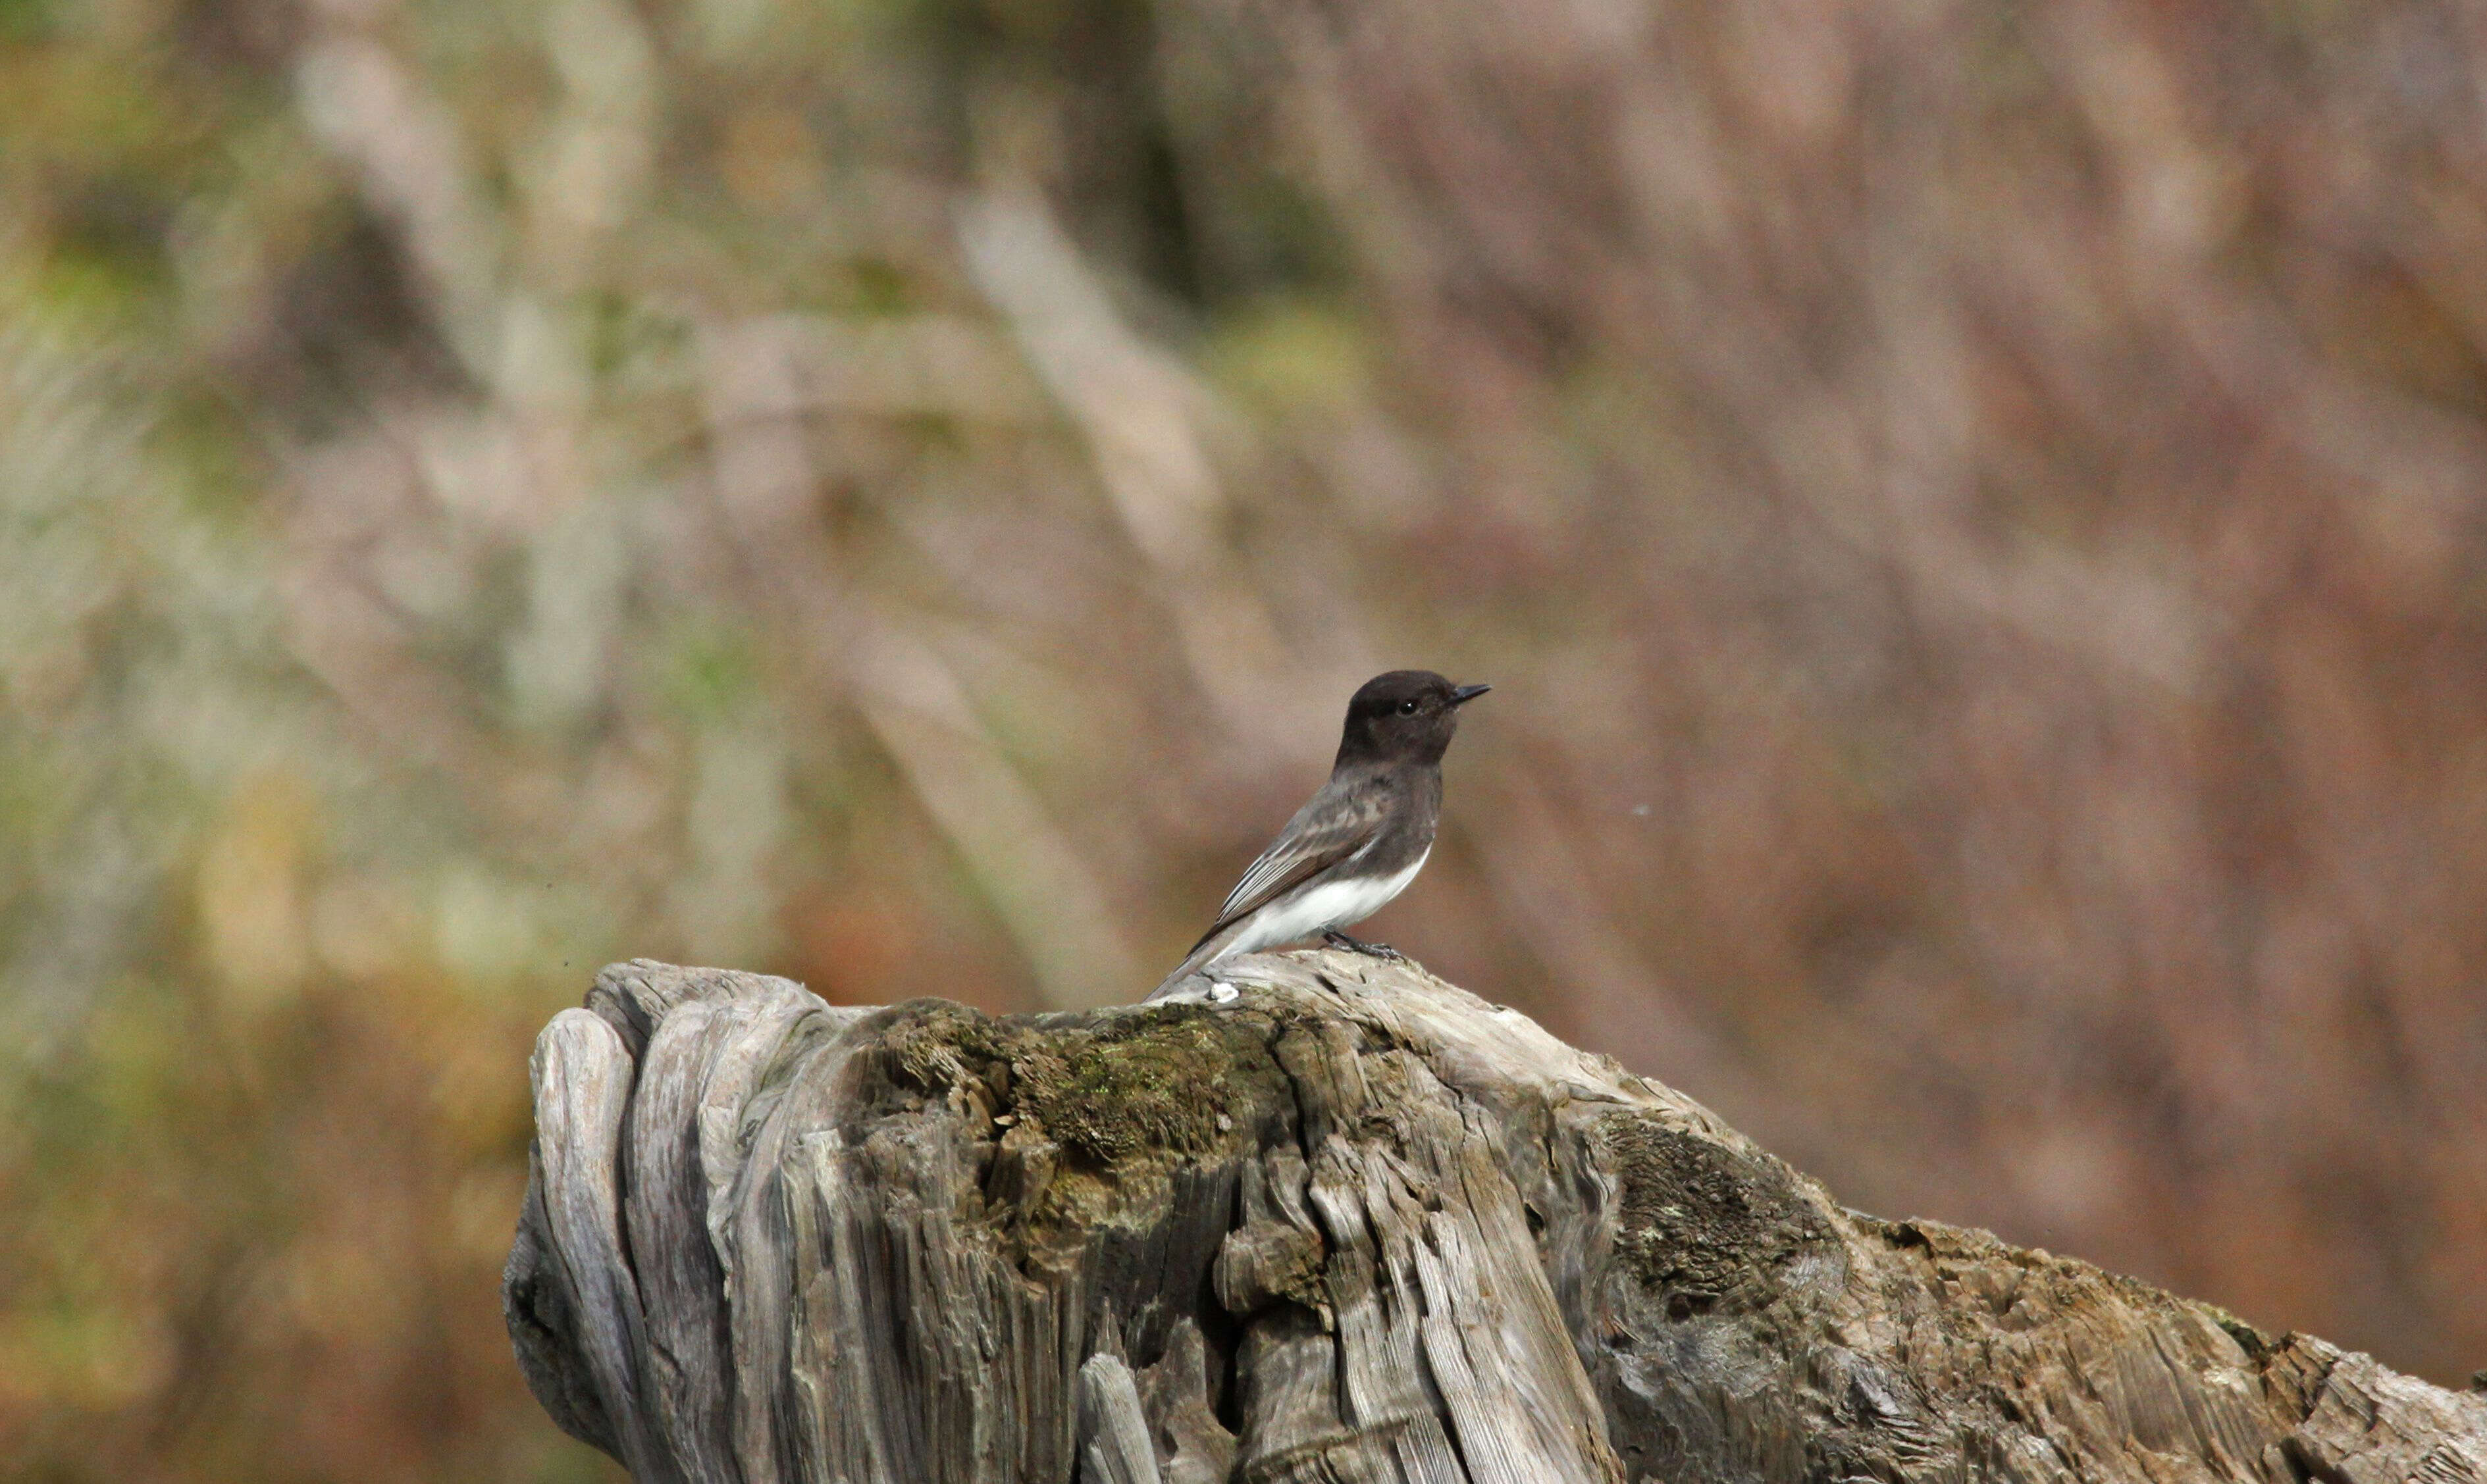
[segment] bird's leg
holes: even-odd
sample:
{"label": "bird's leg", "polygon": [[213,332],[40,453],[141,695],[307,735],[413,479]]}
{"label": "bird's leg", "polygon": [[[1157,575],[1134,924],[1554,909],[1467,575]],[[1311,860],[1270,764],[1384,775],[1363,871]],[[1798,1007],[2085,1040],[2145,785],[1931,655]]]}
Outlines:
{"label": "bird's leg", "polygon": [[1388,945],[1380,943],[1364,943],[1337,930],[1327,930],[1323,934],[1325,943],[1332,947],[1389,961],[1405,961],[1405,955]]}

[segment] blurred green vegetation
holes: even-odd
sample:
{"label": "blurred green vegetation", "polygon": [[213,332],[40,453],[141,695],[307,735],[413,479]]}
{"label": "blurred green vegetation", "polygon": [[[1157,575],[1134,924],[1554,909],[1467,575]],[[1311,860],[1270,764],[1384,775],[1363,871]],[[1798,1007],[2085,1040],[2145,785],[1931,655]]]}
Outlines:
{"label": "blurred green vegetation", "polygon": [[1423,884],[1376,926],[1444,973],[1699,1095],[1862,1206],[1991,1224],[2452,1379],[2487,1361],[2487,198],[2478,18],[2457,4],[1534,5],[1073,0],[0,0],[0,1461],[37,1480],[612,1478],[526,1398],[500,1330],[496,1281],[525,1175],[529,1042],[602,961],[643,954],[784,972],[848,1003],[943,994],[998,1011],[1134,998],[1325,765],[1347,691],[1394,663],[1495,681],[1453,756],[1447,833]]}

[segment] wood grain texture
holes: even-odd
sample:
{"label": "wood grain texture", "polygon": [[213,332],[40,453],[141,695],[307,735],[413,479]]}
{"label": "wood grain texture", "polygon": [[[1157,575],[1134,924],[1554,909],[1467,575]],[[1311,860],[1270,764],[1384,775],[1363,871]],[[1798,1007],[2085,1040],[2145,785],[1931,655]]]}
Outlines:
{"label": "wood grain texture", "polygon": [[510,1327],[528,1381],[554,1419],[648,1480],[755,1484],[1500,1484],[1947,1479],[2487,1484],[2487,1398],[2433,1388],[2305,1335],[2267,1336],[2218,1309],[1975,1231],[1858,1215],[1686,1098],[1409,966],[1324,951],[1243,958],[1225,969],[1242,997],[996,1020],[943,1002],[836,1009],[782,979],[639,962],[614,967],[538,1041],[534,1173],[504,1284]]}

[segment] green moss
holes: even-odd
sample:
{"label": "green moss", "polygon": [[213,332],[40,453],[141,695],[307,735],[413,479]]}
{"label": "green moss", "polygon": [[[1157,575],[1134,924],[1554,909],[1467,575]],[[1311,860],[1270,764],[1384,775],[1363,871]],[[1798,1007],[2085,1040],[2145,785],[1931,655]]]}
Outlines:
{"label": "green moss", "polygon": [[1065,1148],[1100,1165],[1112,1165],[1154,1150],[1194,1155],[1216,1146],[1235,1122],[1229,1104],[1239,1053],[1269,1060],[1256,1036],[1240,1044],[1230,1031],[1189,1005],[1115,1020],[1098,1033],[1060,1037],[1013,1062],[1016,1097]]}
{"label": "green moss", "polygon": [[1085,1025],[1060,1026],[1012,1018],[995,1019],[943,1001],[902,1008],[880,1034],[879,1049],[893,1084],[936,1095],[970,1080],[983,1083],[997,1109],[1034,1121],[1075,1160],[1101,1170],[1156,1156],[1193,1157],[1220,1146],[1232,1131],[1254,1123],[1285,1079],[1267,1048],[1268,1027],[1257,1018],[1221,1015],[1198,1006],[1173,1005],[1099,1017]]}

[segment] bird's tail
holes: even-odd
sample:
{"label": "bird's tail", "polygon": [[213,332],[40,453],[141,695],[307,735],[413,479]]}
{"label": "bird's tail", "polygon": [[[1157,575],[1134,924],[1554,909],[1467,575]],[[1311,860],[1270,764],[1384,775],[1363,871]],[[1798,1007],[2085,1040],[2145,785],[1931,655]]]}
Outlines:
{"label": "bird's tail", "polygon": [[1214,931],[1200,941],[1180,964],[1146,997],[1146,1001],[1156,1001],[1176,992],[1186,980],[1200,974],[1224,955],[1241,934],[1243,924],[1239,921]]}

